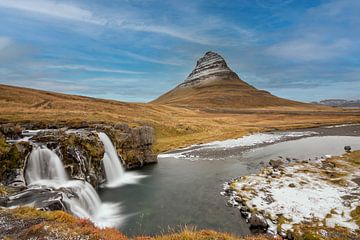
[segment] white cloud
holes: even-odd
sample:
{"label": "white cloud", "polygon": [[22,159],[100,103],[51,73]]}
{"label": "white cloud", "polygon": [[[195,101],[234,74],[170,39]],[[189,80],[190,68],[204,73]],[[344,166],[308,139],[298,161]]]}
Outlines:
{"label": "white cloud", "polygon": [[9,8],[41,14],[49,16],[54,17],[84,22],[95,24],[105,24],[104,20],[94,17],[92,12],[84,9],[72,4],[62,3],[57,1],[39,0],[0,0],[0,6],[2,7]]}
{"label": "white cloud", "polygon": [[101,68],[83,65],[49,65],[48,68],[58,69],[69,70],[75,70],[93,72],[97,72],[114,73],[133,74],[142,74],[145,72],[135,71],[125,70],[119,69]]}
{"label": "white cloud", "polygon": [[338,57],[344,54],[351,49],[352,45],[352,41],[347,39],[337,39],[330,43],[323,42],[312,39],[300,39],[296,40],[291,40],[284,42],[279,43],[272,46],[267,49],[267,52],[272,55],[275,56],[291,60],[309,61],[320,60],[330,60],[336,57]]}
{"label": "white cloud", "polygon": [[[146,32],[166,35],[175,38],[194,43],[205,45],[210,45],[225,46],[228,44],[223,39],[215,37],[210,34],[206,34],[206,31],[211,30],[222,30],[224,26],[228,26],[230,24],[222,24],[219,29],[219,24],[209,23],[205,20],[202,15],[197,16],[193,19],[198,23],[194,26],[191,22],[186,24],[182,27],[172,24],[165,24],[153,22],[154,18],[153,17],[147,18],[142,15],[141,9],[134,11],[135,10],[114,13],[109,11],[103,12],[97,12],[72,3],[68,3],[51,0],[0,0],[0,7],[29,12],[30,13],[67,20],[102,26],[122,30],[126,30],[138,32]],[[239,34],[239,38],[247,38],[252,35],[252,31],[237,26],[235,27],[228,27]],[[233,45],[234,41],[230,43]]]}

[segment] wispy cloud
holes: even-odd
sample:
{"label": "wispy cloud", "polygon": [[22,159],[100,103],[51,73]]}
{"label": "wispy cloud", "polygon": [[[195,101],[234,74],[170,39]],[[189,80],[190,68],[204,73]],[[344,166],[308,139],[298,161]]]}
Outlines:
{"label": "wispy cloud", "polygon": [[[153,16],[150,18],[144,18],[137,13],[125,12],[101,14],[95,11],[73,3],[60,2],[52,0],[19,0],[15,1],[9,0],[2,0],[0,3],[0,7],[24,11],[36,14],[65,20],[97,25],[115,29],[137,32],[152,33],[164,35],[189,42],[205,45],[228,45],[226,40],[225,42],[223,38],[218,38],[210,33],[209,35],[203,32],[219,29],[223,29],[226,24],[219,25],[213,22],[201,24],[204,17],[200,16],[194,20],[198,21],[195,26],[191,23],[181,27],[179,25],[173,24],[153,23]],[[234,31],[240,33],[239,37],[243,37],[247,38],[251,35],[249,30],[241,27],[237,25],[232,27]],[[230,43],[233,45],[234,41]]]}
{"label": "wispy cloud", "polygon": [[154,63],[158,64],[167,65],[179,66],[184,64],[183,62],[178,59],[168,59],[162,60],[155,58],[142,55],[127,51],[124,51],[124,54],[134,59],[146,62]]}
{"label": "wispy cloud", "polygon": [[46,67],[49,68],[55,69],[70,70],[84,71],[93,72],[97,72],[112,73],[131,74],[144,74],[144,72],[138,71],[123,70],[119,69],[103,68],[94,67],[90,66],[80,65],[50,65]]}
{"label": "wispy cloud", "polygon": [[297,39],[279,43],[272,46],[267,49],[268,53],[274,56],[280,57],[288,60],[303,61],[329,60],[333,59],[337,57],[342,56],[352,49],[354,43],[349,39],[336,39],[331,42],[320,41],[313,38],[307,39]]}
{"label": "wispy cloud", "polygon": [[0,6],[2,7],[15,9],[19,10],[26,11],[49,16],[54,17],[77,21],[89,23],[94,24],[104,24],[105,21],[95,17],[91,11],[82,8],[73,4],[66,3],[62,3],[58,1],[38,0],[15,0],[17,1],[9,0],[0,0]]}

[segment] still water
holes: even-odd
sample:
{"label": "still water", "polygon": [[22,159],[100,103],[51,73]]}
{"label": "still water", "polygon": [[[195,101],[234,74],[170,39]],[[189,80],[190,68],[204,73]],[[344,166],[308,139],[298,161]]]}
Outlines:
{"label": "still water", "polygon": [[276,159],[280,156],[299,159],[310,159],[327,155],[338,155],[344,153],[344,145],[349,145],[354,149],[360,149],[360,126],[352,126],[329,129],[321,128],[313,129],[318,135],[280,142],[267,145],[261,145],[248,148],[231,149],[232,155],[227,154],[227,149],[219,148],[216,155],[225,157],[211,160],[199,157],[195,160],[191,158],[160,157],[158,164],[145,167],[137,172],[149,176],[140,181],[140,184],[100,190],[100,196],[104,201],[121,202],[124,214],[128,215],[127,220],[119,229],[129,236],[145,234],[152,235],[177,230],[185,226],[201,229],[213,229],[240,235],[249,235],[250,231],[247,224],[241,217],[239,212],[234,208],[226,207],[226,198],[220,195],[223,183],[234,177],[255,173],[263,164],[267,164],[270,159]]}

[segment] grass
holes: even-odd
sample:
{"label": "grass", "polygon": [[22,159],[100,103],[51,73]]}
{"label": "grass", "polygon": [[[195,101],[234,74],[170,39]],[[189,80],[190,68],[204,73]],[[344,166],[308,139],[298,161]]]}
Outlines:
{"label": "grass", "polygon": [[8,217],[8,224],[12,221],[14,222],[13,226],[16,226],[16,221],[20,221],[24,227],[8,236],[8,239],[77,239],[80,235],[83,239],[98,240],[96,239],[117,240],[128,239],[127,237],[114,228],[110,228],[100,229],[96,227],[88,220],[80,219],[62,211],[41,211],[28,207],[18,207],[20,208],[8,209],[0,209],[0,215]]}
{"label": "grass", "polygon": [[256,236],[252,236],[241,238],[235,236],[227,233],[223,233],[210,230],[204,230],[198,231],[187,229],[185,227],[185,229],[178,233],[168,234],[152,237],[145,237],[147,236],[139,237],[135,238],[135,240],[268,240],[272,239],[272,240],[276,239],[276,238],[263,235]]}
{"label": "grass", "polygon": [[[0,231],[0,236],[5,238],[3,239],[83,239],[98,240],[102,239],[107,240],[124,240],[128,238],[117,230],[113,228],[100,229],[96,227],[88,220],[80,219],[61,211],[53,211],[49,212],[45,211],[40,211],[33,208],[25,207],[18,207],[20,208],[8,209],[0,209],[0,216],[7,216],[7,224],[17,225],[12,223],[20,219],[22,227],[17,232],[11,233],[13,235],[3,236]],[[210,230],[204,230],[198,231],[188,228],[184,228],[181,232],[156,236],[152,237],[146,236],[140,236],[133,238],[137,240],[265,240],[274,239],[273,237],[261,236],[253,236],[242,238],[226,233],[222,233]],[[0,230],[2,226],[0,225]]]}
{"label": "grass", "polygon": [[55,123],[67,125],[75,127],[80,126],[83,122],[92,123],[107,123],[111,124],[120,122],[129,124],[130,126],[149,125],[155,128],[157,141],[153,149],[157,152],[162,152],[199,143],[240,137],[250,133],[257,132],[270,131],[275,129],[282,130],[311,127],[344,123],[360,123],[360,117],[359,112],[341,110],[332,108],[325,108],[309,105],[241,108],[234,106],[228,110],[202,107],[203,108],[181,107],[149,103],[129,103],[48,92],[30,89],[0,85],[0,123],[13,122],[21,123],[30,122],[39,122],[44,124]]}

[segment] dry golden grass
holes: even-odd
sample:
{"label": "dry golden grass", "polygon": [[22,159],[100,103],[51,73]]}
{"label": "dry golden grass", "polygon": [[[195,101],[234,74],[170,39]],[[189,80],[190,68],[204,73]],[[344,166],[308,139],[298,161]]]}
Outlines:
{"label": "dry golden grass", "polygon": [[168,105],[137,103],[129,103],[78,96],[0,85],[0,122],[29,122],[33,121],[49,123],[79,124],[83,122],[94,123],[117,123],[124,122],[132,126],[145,124],[153,126],[156,130],[157,140],[155,151],[160,152],[197,143],[240,137],[248,133],[278,129],[282,130],[287,129],[312,127],[323,125],[360,122],[360,112],[348,111],[332,108],[308,105],[263,107],[242,109],[236,107],[232,108],[221,109],[178,107]]}
{"label": "dry golden grass", "polygon": [[[28,207],[18,207],[20,208],[8,209],[0,209],[0,214],[7,219],[7,224],[13,224],[15,227],[19,220],[23,222],[16,232],[12,232],[7,235],[3,235],[0,231],[0,237],[5,237],[5,239],[70,239],[115,240],[128,239],[127,237],[115,229],[111,228],[100,229],[96,227],[88,220],[77,218],[61,211],[41,211]],[[135,237],[136,240],[262,240],[277,239],[273,237],[263,236],[252,236],[241,238],[235,236],[227,233],[223,233],[210,230],[205,230],[197,231],[184,228],[181,232],[177,233],[161,235],[152,237],[144,236]],[[1,222],[0,224],[0,229],[2,229]]]}
{"label": "dry golden grass", "polygon": [[178,233],[168,234],[151,237],[144,236],[136,237],[135,240],[267,240],[271,240],[282,239],[271,236],[260,235],[258,236],[250,236],[242,238],[226,233],[217,232],[212,230],[203,230],[197,231],[185,228],[185,229]]}

